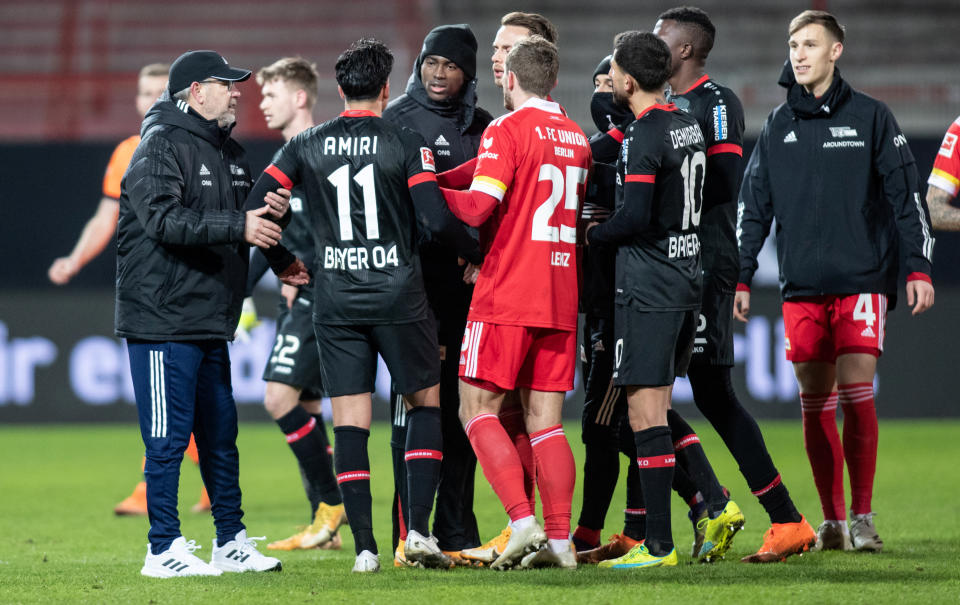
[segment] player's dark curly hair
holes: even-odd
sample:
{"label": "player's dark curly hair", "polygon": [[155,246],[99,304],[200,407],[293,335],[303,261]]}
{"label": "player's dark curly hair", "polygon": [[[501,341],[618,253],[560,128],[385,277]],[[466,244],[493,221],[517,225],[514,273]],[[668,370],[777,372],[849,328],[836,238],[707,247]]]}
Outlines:
{"label": "player's dark curly hair", "polygon": [[696,48],[696,53],[700,58],[705,60],[707,56],[712,49],[716,35],[716,29],[706,12],[699,8],[690,6],[683,6],[670,9],[660,14],[657,20],[671,20],[683,25],[690,32],[693,44]]}
{"label": "player's dark curly hair", "polygon": [[364,38],[355,42],[338,57],[335,67],[337,81],[348,101],[376,99],[387,82],[394,62],[393,55],[386,45],[374,38]]}
{"label": "player's dark curly hair", "polygon": [[671,53],[665,42],[651,32],[629,31],[620,33],[615,37],[613,59],[621,69],[634,78],[642,90],[649,92],[657,92],[661,91],[671,74]]}

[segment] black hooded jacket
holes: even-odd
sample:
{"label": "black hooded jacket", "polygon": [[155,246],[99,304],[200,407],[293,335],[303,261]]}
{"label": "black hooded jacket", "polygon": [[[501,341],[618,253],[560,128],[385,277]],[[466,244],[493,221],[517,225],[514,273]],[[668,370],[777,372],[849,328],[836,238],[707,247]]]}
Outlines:
{"label": "black hooded jacket", "polygon": [[390,102],[383,114],[383,118],[398,125],[407,127],[421,134],[434,153],[438,173],[454,168],[475,157],[485,128],[494,119],[487,111],[477,106],[476,80],[465,81],[462,95],[457,99],[441,102],[430,99],[420,77],[423,55],[416,61],[404,94]]}
{"label": "black hooded jacket", "polygon": [[205,119],[181,101],[173,101],[167,93],[148,111],[141,129],[142,138],[122,182],[119,213],[116,291],[115,332],[119,337],[154,340],[232,339],[239,319],[248,267],[248,246],[244,241],[245,215],[243,206],[251,187],[250,171],[241,146],[230,137],[231,128],[221,129],[215,121]]}
{"label": "black hooded jacket", "polygon": [[757,267],[757,256],[774,218],[782,298],[830,294],[886,293],[894,306],[900,254],[905,260],[907,274],[930,274],[934,241],[930,228],[929,212],[920,191],[916,163],[905,138],[887,106],[849,86],[836,70],[831,87],[817,99],[796,82],[788,61],[779,83],[787,89],[787,101],[769,115],[747,165],[739,198],[737,233],[740,251],[740,283],[748,286]]}
{"label": "black hooded jacket", "polygon": [[[429,98],[420,77],[420,69],[424,56],[422,52],[416,61],[404,94],[391,102],[383,113],[383,118],[397,125],[406,127],[419,133],[433,152],[438,173],[454,168],[476,157],[484,130],[493,118],[488,112],[477,106],[476,79],[465,81],[462,95],[457,99],[445,102],[437,102]],[[421,261],[428,298],[442,330],[449,326],[450,330],[462,335],[461,318],[464,322],[473,289],[462,282],[463,268],[458,265],[456,255],[449,249],[435,242],[426,242],[421,248]]]}

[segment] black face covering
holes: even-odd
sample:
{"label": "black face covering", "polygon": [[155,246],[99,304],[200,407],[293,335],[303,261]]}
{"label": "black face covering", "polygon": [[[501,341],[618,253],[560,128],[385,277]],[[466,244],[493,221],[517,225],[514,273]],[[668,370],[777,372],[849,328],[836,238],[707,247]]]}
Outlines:
{"label": "black face covering", "polygon": [[600,92],[593,94],[590,105],[591,115],[596,126],[600,132],[606,132],[612,128],[623,122],[632,115],[630,109],[617,103],[614,99],[612,92]]}

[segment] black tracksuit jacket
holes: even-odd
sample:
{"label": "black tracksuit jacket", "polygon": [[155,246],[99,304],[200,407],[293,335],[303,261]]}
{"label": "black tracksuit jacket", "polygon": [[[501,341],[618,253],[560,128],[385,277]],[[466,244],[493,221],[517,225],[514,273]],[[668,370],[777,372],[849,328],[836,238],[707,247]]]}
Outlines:
{"label": "black tracksuit jacket", "polygon": [[248,263],[248,246],[244,241],[245,216],[244,204],[251,187],[250,171],[241,146],[230,138],[230,129],[220,129],[215,121],[206,120],[181,101],[172,101],[166,93],[148,112],[141,128],[142,139],[123,178],[119,209],[115,325],[115,335],[127,338],[169,341],[212,339],[233,340],[243,300]]}
{"label": "black tracksuit jacket", "polygon": [[774,218],[782,298],[831,294],[886,293],[894,306],[900,255],[905,259],[906,273],[930,275],[934,240],[930,228],[929,212],[919,189],[919,179],[913,155],[890,110],[884,104],[851,88],[836,71],[831,88],[817,100],[796,83],[788,62],[779,83],[788,89],[788,100],[769,115],[746,169],[739,198],[737,231],[740,254],[740,283],[748,287],[757,267],[757,256]]}

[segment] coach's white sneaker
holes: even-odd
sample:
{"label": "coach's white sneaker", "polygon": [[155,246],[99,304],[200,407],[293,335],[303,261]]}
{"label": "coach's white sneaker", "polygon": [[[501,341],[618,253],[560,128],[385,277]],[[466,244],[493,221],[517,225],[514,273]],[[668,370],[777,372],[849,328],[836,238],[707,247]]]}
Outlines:
{"label": "coach's white sneaker", "polygon": [[201,547],[192,540],[187,542],[183,536],[176,538],[166,550],[158,554],[154,555],[149,544],[141,574],[148,577],[163,578],[191,576],[218,576],[222,574],[221,570],[210,565],[192,553]]}
{"label": "coach's white sneaker", "polygon": [[434,536],[425,537],[414,530],[409,530],[405,541],[404,552],[405,559],[412,563],[419,563],[425,568],[448,569],[452,566],[452,559],[440,549]]}
{"label": "coach's white sneaker", "polygon": [[499,557],[491,565],[491,569],[498,570],[510,569],[519,562],[525,555],[536,551],[547,542],[547,537],[544,531],[536,520],[531,518],[530,522],[520,527],[513,526],[510,538]]}
{"label": "coach's white sneaker", "polygon": [[217,547],[217,539],[213,539],[213,551],[211,561],[211,565],[220,570],[228,572],[265,571],[281,571],[282,567],[281,561],[277,558],[265,556],[258,552],[256,548],[256,540],[264,540],[265,537],[248,538],[245,530],[240,530],[233,539],[221,547]]}
{"label": "coach's white sneaker", "polygon": [[372,573],[380,571],[380,564],[378,555],[368,550],[365,550],[357,555],[352,571],[355,573]]}

